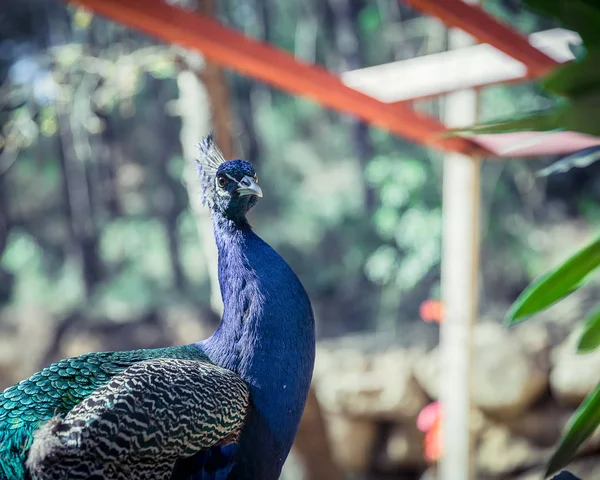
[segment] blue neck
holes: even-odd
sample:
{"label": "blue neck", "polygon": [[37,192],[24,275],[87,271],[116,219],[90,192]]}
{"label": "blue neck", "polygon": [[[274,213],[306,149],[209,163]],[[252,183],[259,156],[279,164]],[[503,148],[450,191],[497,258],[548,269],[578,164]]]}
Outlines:
{"label": "blue neck", "polygon": [[304,407],[312,376],[315,348],[314,321],[310,302],[299,280],[283,259],[267,244],[255,234],[245,220],[235,222],[213,212],[213,224],[219,256],[219,280],[225,309],[220,325],[212,336],[200,344],[211,360],[221,366],[236,372],[248,383],[254,407],[240,439],[236,468],[241,478],[276,479],[290,450]]}

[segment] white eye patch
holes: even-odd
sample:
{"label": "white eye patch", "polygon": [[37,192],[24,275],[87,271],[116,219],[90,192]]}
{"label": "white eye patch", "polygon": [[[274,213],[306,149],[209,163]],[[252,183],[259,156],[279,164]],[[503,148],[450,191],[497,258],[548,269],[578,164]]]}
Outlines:
{"label": "white eye patch", "polygon": [[[215,178],[216,191],[217,195],[221,196],[222,197],[228,196],[229,194],[224,188],[219,186],[218,182],[218,178],[219,177]],[[234,182],[239,185],[239,183],[235,178],[230,175],[226,173],[224,175]]]}

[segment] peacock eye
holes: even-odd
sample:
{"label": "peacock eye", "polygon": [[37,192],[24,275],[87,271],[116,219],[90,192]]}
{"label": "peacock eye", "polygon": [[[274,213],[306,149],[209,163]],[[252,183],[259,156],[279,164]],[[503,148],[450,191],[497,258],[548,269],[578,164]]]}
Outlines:
{"label": "peacock eye", "polygon": [[227,178],[224,176],[220,176],[217,178],[217,182],[219,186],[219,187],[224,188],[227,183]]}
{"label": "peacock eye", "polygon": [[258,175],[256,174],[254,174],[253,179],[255,183],[258,183]]}

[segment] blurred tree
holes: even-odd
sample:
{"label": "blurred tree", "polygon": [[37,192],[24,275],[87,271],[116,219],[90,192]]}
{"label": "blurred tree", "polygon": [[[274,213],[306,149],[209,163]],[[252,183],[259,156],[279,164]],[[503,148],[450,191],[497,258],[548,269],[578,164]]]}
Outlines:
{"label": "blurred tree", "polygon": [[[407,322],[417,318],[420,302],[436,294],[439,272],[441,162],[439,156],[388,134],[230,72],[224,72],[179,48],[164,46],[140,34],[60,2],[36,0],[5,0],[0,18],[0,256],[0,329],[5,309],[41,304],[62,323],[56,349],[72,329],[72,317],[106,329],[117,324],[159,321],[166,308],[188,308],[212,324],[215,319],[215,271],[208,275],[213,237],[199,231],[188,203],[196,201],[195,171],[181,184],[198,137],[204,128],[174,114],[198,115],[198,122],[214,121],[222,148],[257,163],[266,198],[252,214],[252,222],[285,257],[302,278],[314,302],[320,336],[334,336],[356,331],[403,332]],[[445,30],[438,22],[422,16],[402,3],[356,0],[298,3],[275,0],[248,0],[216,4],[218,19],[247,33],[337,72],[444,50]],[[571,173],[558,179],[537,180],[535,171],[551,159],[533,163],[489,163],[484,166],[483,308],[510,301],[539,269],[540,252],[532,254],[529,247],[536,225],[552,219],[591,218],[600,190],[593,175],[582,179]],[[513,113],[516,108],[538,109],[548,101],[529,84],[487,87],[482,93],[482,120]],[[518,11],[504,0],[487,0],[483,6],[528,33],[551,25],[528,12]],[[209,105],[205,87],[216,104],[203,112],[188,111],[187,105]],[[185,100],[192,74],[196,79],[198,100]],[[437,99],[417,105],[436,113],[444,107]],[[178,3],[196,8],[192,0]]]}

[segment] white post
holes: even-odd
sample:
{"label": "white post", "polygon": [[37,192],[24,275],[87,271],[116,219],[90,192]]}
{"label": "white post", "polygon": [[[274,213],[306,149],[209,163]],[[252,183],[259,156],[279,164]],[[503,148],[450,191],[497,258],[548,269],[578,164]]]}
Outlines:
{"label": "white post", "polygon": [[[443,236],[441,285],[445,314],[440,333],[441,357],[441,373],[440,400],[443,411],[442,438],[443,455],[440,461],[439,479],[444,480],[469,480],[474,478],[474,474],[470,428],[472,349],[473,328],[476,320],[478,287],[480,179],[480,159],[452,152],[445,156],[443,186]],[[463,90],[446,95],[445,122],[450,127],[466,126],[476,122],[477,104],[477,93],[473,90]],[[460,48],[472,41],[462,31],[451,31],[450,48]]]}

